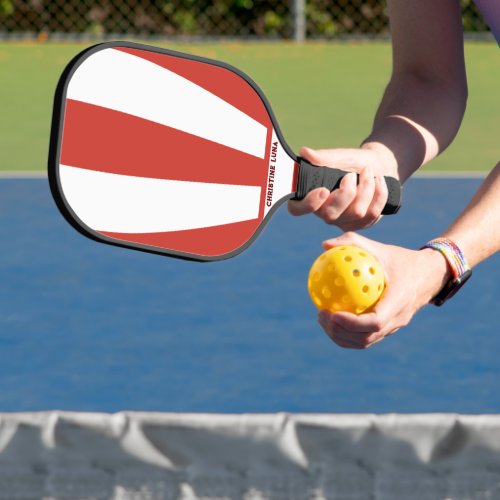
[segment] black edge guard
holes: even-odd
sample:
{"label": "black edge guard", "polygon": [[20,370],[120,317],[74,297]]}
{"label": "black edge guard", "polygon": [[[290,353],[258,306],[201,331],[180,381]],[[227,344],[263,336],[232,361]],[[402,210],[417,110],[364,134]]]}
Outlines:
{"label": "black edge guard", "polygon": [[[297,186],[297,190],[293,199],[296,200],[302,200],[311,190],[321,187],[325,187],[331,191],[338,188],[342,179],[348,172],[338,169],[322,166],[316,166],[302,158],[298,158],[299,164],[299,168]],[[382,212],[385,215],[396,214],[401,206],[402,190],[400,183],[396,178],[384,176],[388,190],[388,200]],[[359,175],[357,175],[357,182],[359,182]]]}

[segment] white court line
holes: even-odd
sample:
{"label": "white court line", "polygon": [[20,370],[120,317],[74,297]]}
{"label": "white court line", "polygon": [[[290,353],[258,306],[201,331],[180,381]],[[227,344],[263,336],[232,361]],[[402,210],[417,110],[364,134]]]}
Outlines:
{"label": "white court line", "polygon": [[438,179],[450,179],[457,178],[455,179],[478,178],[484,178],[488,175],[489,171],[424,171],[420,172],[416,172],[411,178],[420,178],[425,179],[429,178]]}
{"label": "white court line", "polygon": [[[470,170],[451,170],[449,171],[441,171],[431,172],[433,171],[419,172],[415,173],[411,178],[425,178],[430,177],[434,178],[438,177],[447,178],[453,178],[455,177],[459,179],[466,177],[477,178],[482,178],[487,176],[489,172],[485,170],[481,172]],[[5,170],[0,172],[0,178],[3,177],[10,178],[8,177],[18,178],[33,177],[34,179],[38,179],[42,177],[47,177],[47,172],[44,170]]]}
{"label": "white court line", "polygon": [[[464,178],[484,178],[488,175],[489,171],[426,171],[415,173],[411,178],[420,178],[424,179],[429,178],[444,179],[455,178],[459,179]],[[44,171],[0,171],[0,178],[46,178],[48,174]]]}
{"label": "white court line", "polygon": [[47,178],[47,171],[0,171],[0,178],[5,179],[32,179]]}

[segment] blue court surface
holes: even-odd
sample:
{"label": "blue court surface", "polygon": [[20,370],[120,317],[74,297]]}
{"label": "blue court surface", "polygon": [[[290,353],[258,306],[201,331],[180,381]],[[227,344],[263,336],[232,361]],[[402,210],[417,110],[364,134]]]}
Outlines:
{"label": "blue court surface", "polygon": [[[195,263],[107,246],[84,238],[65,222],[52,201],[46,179],[0,179],[0,411],[26,411],[50,409],[112,412],[120,410],[203,412],[445,412],[478,413],[500,412],[500,318],[498,298],[500,294],[500,255],[478,266],[470,282],[455,299],[441,308],[425,307],[409,326],[368,351],[343,350],[331,342],[316,323],[316,311],[307,294],[306,283],[309,266],[321,251],[320,241],[340,233],[313,216],[293,218],[283,206],[251,247],[236,258],[216,263]],[[388,217],[364,234],[380,241],[417,248],[445,228],[464,206],[482,180],[481,179],[413,179],[405,185],[404,206],[397,216]]]}

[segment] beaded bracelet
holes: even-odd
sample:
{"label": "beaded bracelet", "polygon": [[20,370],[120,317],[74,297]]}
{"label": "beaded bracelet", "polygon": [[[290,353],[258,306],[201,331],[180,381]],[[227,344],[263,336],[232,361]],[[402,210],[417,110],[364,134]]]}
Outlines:
{"label": "beaded bracelet", "polygon": [[442,305],[445,301],[453,296],[470,277],[472,273],[471,269],[459,247],[451,240],[447,238],[436,238],[425,244],[421,249],[428,248],[438,251],[444,256],[451,270],[453,277],[445,286],[441,291],[431,302],[438,306]]}
{"label": "beaded bracelet", "polygon": [[447,238],[436,238],[425,244],[422,248],[431,248],[440,252],[446,259],[451,269],[454,278],[461,276],[470,269],[470,268],[461,250],[454,242]]}

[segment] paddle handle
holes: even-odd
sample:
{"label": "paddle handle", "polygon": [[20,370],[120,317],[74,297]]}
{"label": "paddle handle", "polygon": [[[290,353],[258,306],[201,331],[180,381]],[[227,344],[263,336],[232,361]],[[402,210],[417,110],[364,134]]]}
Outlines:
{"label": "paddle handle", "polygon": [[[293,199],[296,200],[302,200],[311,190],[321,187],[325,187],[331,191],[338,188],[343,177],[350,172],[324,166],[316,166],[302,158],[298,158],[298,164],[299,166],[297,184],[297,190]],[[393,214],[397,213],[401,205],[402,193],[402,189],[399,182],[395,177],[384,176],[388,190],[388,197],[387,202],[382,212],[385,215]],[[357,175],[357,182],[359,182],[359,175]]]}

